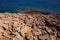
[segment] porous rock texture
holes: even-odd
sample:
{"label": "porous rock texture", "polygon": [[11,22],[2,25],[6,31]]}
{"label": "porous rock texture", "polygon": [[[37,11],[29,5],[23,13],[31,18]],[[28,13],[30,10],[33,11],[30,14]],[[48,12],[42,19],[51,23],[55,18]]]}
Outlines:
{"label": "porous rock texture", "polygon": [[27,12],[19,13],[0,13],[0,40],[60,40],[60,14],[58,15],[59,14],[54,14],[49,12],[45,12],[44,10],[44,12],[38,11],[25,11]]}

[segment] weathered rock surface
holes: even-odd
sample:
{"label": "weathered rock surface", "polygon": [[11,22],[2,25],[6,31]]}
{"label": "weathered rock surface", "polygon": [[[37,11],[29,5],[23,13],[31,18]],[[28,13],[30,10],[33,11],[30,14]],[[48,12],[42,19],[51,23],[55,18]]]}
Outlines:
{"label": "weathered rock surface", "polygon": [[60,40],[60,15],[56,14],[52,14],[48,12],[32,11],[27,11],[23,13],[19,13],[15,14],[17,13],[12,14],[10,13],[6,13],[4,14],[0,13],[0,40]]}

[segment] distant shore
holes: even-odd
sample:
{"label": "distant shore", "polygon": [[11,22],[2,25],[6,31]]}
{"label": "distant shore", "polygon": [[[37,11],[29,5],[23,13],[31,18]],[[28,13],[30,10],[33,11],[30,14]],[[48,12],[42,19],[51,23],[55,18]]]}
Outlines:
{"label": "distant shore", "polygon": [[55,12],[47,10],[43,10],[37,9],[32,8],[34,9],[22,9],[18,11],[10,11],[12,12],[8,11],[0,11],[0,13],[19,13],[31,10],[35,11],[33,10],[45,12],[49,12],[57,14],[60,14],[60,12]]}

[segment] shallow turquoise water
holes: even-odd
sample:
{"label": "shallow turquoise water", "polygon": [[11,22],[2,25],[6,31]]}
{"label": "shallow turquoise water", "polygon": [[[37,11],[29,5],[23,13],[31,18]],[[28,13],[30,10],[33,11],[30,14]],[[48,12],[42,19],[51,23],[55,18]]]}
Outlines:
{"label": "shallow turquoise water", "polygon": [[0,0],[0,12],[19,12],[21,8],[22,9],[23,8],[28,8],[26,9],[30,8],[42,10],[46,10],[54,12],[59,12],[60,14],[60,0]]}

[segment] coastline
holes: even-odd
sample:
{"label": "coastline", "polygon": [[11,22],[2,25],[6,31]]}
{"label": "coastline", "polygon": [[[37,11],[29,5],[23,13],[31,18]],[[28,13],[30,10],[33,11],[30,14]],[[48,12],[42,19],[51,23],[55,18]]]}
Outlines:
{"label": "coastline", "polygon": [[[42,11],[42,12],[46,11],[44,12],[49,12],[57,14],[60,14],[60,12],[55,12],[47,9],[47,10],[42,9],[32,8],[22,8],[22,9],[15,11],[17,12],[12,11],[12,12],[7,11],[8,14],[9,13],[18,13],[25,12],[27,9],[27,11],[30,10]],[[6,13],[6,12],[0,12],[1,13]]]}

